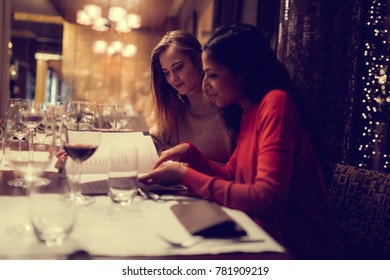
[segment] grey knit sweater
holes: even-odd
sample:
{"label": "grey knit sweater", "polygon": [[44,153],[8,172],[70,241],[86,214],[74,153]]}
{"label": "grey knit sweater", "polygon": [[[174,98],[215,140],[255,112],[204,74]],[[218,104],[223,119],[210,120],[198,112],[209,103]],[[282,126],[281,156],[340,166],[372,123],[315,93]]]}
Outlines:
{"label": "grey knit sweater", "polygon": [[[227,162],[234,149],[234,141],[228,134],[219,116],[217,107],[207,99],[207,98],[202,92],[188,95],[189,105],[186,109],[184,114],[179,117],[177,127],[179,139],[179,143],[175,143],[173,140],[169,141],[173,146],[183,142],[191,142],[209,159],[216,162],[223,163]],[[157,140],[158,136],[151,132],[155,139],[155,143],[158,153],[171,147],[165,147]]]}

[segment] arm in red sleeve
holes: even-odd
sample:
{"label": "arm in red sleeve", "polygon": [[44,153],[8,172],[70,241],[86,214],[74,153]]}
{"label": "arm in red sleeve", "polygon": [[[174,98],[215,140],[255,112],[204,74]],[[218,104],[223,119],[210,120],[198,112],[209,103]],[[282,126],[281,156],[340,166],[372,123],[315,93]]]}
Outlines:
{"label": "arm in red sleeve", "polygon": [[196,146],[189,142],[185,142],[190,145],[189,149],[188,149],[183,161],[189,163],[190,167],[198,171],[198,172],[206,174],[212,176],[216,176],[224,178],[229,180],[234,180],[234,164],[235,152],[231,157],[228,163],[224,166],[219,166],[214,162],[209,160],[198,150]]}
{"label": "arm in red sleeve", "polygon": [[[188,169],[184,178],[184,182],[189,188],[203,196],[209,197],[225,206],[238,209],[260,218],[271,218],[279,213],[284,207],[289,191],[293,169],[294,156],[296,145],[295,136],[297,117],[291,102],[285,93],[280,91],[273,91],[277,93],[265,97],[253,116],[254,120],[245,120],[242,127],[238,146],[234,154],[227,164],[224,170],[213,169],[213,173],[203,172],[205,169],[198,169],[199,165],[193,166],[198,170]],[[246,128],[245,123],[249,124]]]}

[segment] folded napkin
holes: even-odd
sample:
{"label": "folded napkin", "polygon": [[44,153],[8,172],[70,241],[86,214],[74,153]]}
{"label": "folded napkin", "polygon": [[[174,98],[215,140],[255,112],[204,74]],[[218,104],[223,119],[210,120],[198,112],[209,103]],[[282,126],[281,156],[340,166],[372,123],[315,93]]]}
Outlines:
{"label": "folded napkin", "polygon": [[246,235],[246,232],[218,205],[205,200],[195,201],[196,202],[176,204],[170,207],[171,209],[178,219],[191,235],[199,235],[204,237],[223,238],[228,238],[242,236]]}

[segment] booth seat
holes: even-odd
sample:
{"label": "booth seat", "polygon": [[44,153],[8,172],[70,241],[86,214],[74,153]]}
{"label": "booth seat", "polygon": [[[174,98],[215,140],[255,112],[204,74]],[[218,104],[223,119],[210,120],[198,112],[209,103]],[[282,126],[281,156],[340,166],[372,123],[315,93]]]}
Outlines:
{"label": "booth seat", "polygon": [[338,222],[349,254],[349,258],[354,259],[390,259],[390,174],[381,173],[376,171],[364,169],[346,165],[336,164],[333,167],[333,175],[332,182],[328,189],[329,196],[331,205],[335,213]]}

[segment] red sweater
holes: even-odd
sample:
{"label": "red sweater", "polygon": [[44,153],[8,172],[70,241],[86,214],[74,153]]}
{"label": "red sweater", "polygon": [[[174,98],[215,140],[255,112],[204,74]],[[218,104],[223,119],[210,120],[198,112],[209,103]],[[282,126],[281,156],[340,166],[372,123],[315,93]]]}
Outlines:
{"label": "red sweater", "polygon": [[196,193],[210,198],[226,207],[238,209],[244,211],[254,219],[276,239],[285,246],[293,258],[302,259],[323,259],[342,258],[342,248],[337,229],[327,198],[325,185],[318,160],[308,136],[300,120],[293,101],[284,91],[274,90],[266,94],[261,103],[251,107],[244,113],[237,147],[227,164],[223,167],[218,166],[207,160],[192,144],[186,159],[191,165],[185,175],[184,184]]}

